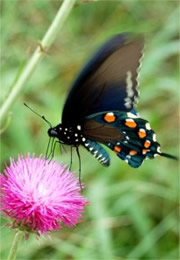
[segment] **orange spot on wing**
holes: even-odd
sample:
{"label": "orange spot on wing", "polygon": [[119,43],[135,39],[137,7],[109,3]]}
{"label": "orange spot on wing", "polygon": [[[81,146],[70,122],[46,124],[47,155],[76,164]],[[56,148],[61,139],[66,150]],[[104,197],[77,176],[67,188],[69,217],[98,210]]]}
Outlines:
{"label": "orange spot on wing", "polygon": [[109,123],[114,122],[116,119],[115,115],[112,113],[108,113],[104,116],[104,120]]}
{"label": "orange spot on wing", "polygon": [[116,152],[120,152],[121,150],[122,149],[118,146],[114,146],[114,151]]}
{"label": "orange spot on wing", "polygon": [[151,150],[145,149],[144,150],[143,148],[142,153],[145,154]]}
{"label": "orange spot on wing", "polygon": [[146,137],[146,131],[144,129],[140,129],[138,132],[139,137],[142,138]]}
{"label": "orange spot on wing", "polygon": [[136,155],[137,153],[138,152],[134,150],[130,150],[129,155]]}
{"label": "orange spot on wing", "polygon": [[149,148],[151,144],[152,143],[148,140],[146,140],[144,144],[145,149],[146,148]]}
{"label": "orange spot on wing", "polygon": [[137,126],[136,122],[132,119],[126,119],[125,124],[127,126],[131,128],[135,128]]}

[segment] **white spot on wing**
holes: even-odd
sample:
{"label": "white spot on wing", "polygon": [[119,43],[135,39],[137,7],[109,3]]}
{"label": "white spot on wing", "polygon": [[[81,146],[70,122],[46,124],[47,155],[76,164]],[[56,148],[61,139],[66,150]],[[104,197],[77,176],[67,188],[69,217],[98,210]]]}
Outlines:
{"label": "white spot on wing", "polygon": [[137,118],[137,115],[134,114],[130,112],[128,112],[127,115],[128,117],[133,118]]}
{"label": "white spot on wing", "polygon": [[153,137],[153,141],[156,142],[156,134],[154,132],[152,139]]}
{"label": "white spot on wing", "polygon": [[160,146],[157,147],[157,152],[160,153],[161,153]]}
{"label": "white spot on wing", "polygon": [[161,156],[158,154],[154,154],[154,157]]}
{"label": "white spot on wing", "polygon": [[126,87],[127,97],[126,96],[124,105],[128,108],[130,108],[132,104],[132,102],[131,98],[133,97],[134,93],[133,88],[132,75],[131,71],[127,71],[126,83]]}
{"label": "white spot on wing", "polygon": [[150,124],[148,123],[146,123],[145,126],[147,130],[151,130]]}
{"label": "white spot on wing", "polygon": [[132,75],[131,71],[127,71],[126,84],[127,84],[126,88],[127,86],[127,96],[129,97],[133,97],[134,93],[133,88],[132,90],[133,84],[132,79]]}
{"label": "white spot on wing", "polygon": [[108,112],[107,115],[110,116],[114,116],[114,113],[112,112]]}
{"label": "white spot on wing", "polygon": [[[140,94],[139,91],[138,87],[139,85],[139,74],[140,68],[142,64],[142,60],[144,55],[144,46],[142,46],[141,52],[140,52],[138,64],[136,72],[136,76],[135,74],[136,78],[135,89],[137,93],[137,95],[135,92],[134,99],[133,97],[134,101],[132,100],[128,97],[125,99],[125,103],[124,105],[128,108],[129,108],[136,103],[137,103],[137,99]],[[127,76],[126,83],[128,82],[130,77],[129,78],[127,73]]]}
{"label": "white spot on wing", "polygon": [[140,127],[139,131],[145,133],[146,133],[145,129],[141,128]]}
{"label": "white spot on wing", "polygon": [[131,119],[127,119],[124,121],[129,122],[134,122],[134,120],[130,118]]}
{"label": "white spot on wing", "polygon": [[140,96],[140,92],[138,87],[139,85],[139,77],[140,73],[139,72],[142,65],[142,60],[144,56],[144,45],[141,51],[141,54],[138,65],[136,73],[137,73],[136,80],[136,86],[137,96],[135,96],[134,104],[137,103],[138,96]]}

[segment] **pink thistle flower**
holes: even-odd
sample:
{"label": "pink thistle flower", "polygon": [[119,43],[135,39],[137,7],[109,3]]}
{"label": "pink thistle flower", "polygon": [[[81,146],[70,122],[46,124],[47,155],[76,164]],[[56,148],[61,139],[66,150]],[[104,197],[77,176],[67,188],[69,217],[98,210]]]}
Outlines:
{"label": "pink thistle flower", "polygon": [[70,227],[76,225],[81,217],[85,206],[88,202],[80,193],[80,186],[77,178],[75,178],[74,174],[56,162],[55,160],[49,161],[42,157],[36,158],[33,154],[32,158],[28,153],[28,156],[23,157],[22,155],[18,156],[18,159],[16,163],[11,157],[10,162],[10,166],[4,170],[4,175],[0,174],[0,187],[1,210],[5,215],[13,219],[13,227],[17,228],[18,227],[27,231],[32,231],[41,234],[54,230],[61,230],[60,222],[61,222]]}

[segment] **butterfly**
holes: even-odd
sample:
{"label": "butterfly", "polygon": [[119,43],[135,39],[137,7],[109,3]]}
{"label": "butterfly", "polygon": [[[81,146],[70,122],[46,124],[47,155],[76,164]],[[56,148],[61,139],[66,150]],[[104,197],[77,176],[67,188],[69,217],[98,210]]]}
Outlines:
{"label": "butterfly", "polygon": [[82,70],[72,86],[65,102],[62,114],[62,122],[54,127],[50,127],[48,131],[50,138],[56,139],[58,143],[69,145],[76,148],[79,157],[79,145],[83,146],[87,150],[104,166],[110,166],[110,158],[108,153],[101,144],[106,146],[113,151],[118,157],[126,162],[132,167],[136,168],[140,166],[146,158],[152,159],[158,155],[173,159],[177,157],[160,152],[160,145],[156,140],[156,134],[151,128],[150,123],[146,120],[140,117],[134,108],[139,95],[138,86],[138,72],[143,54],[144,40],[142,36],[135,36],[129,33],[123,33],[114,36],[104,44],[90,60]]}

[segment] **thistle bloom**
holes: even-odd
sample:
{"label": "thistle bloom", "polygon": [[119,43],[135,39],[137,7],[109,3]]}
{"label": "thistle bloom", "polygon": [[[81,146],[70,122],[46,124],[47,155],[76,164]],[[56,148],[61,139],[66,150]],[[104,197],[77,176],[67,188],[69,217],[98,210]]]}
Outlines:
{"label": "thistle bloom", "polygon": [[8,166],[4,171],[4,175],[0,175],[1,186],[0,184],[1,211],[13,220],[13,227],[35,232],[39,234],[48,233],[48,231],[57,230],[61,229],[60,222],[61,222],[70,227],[78,223],[84,209],[84,206],[88,204],[88,202],[80,193],[80,188],[77,177],[75,178],[74,174],[56,162],[55,160],[49,161],[42,157],[36,158],[33,154],[32,158],[30,155],[25,156],[19,155],[16,163],[11,157],[9,168]]}

